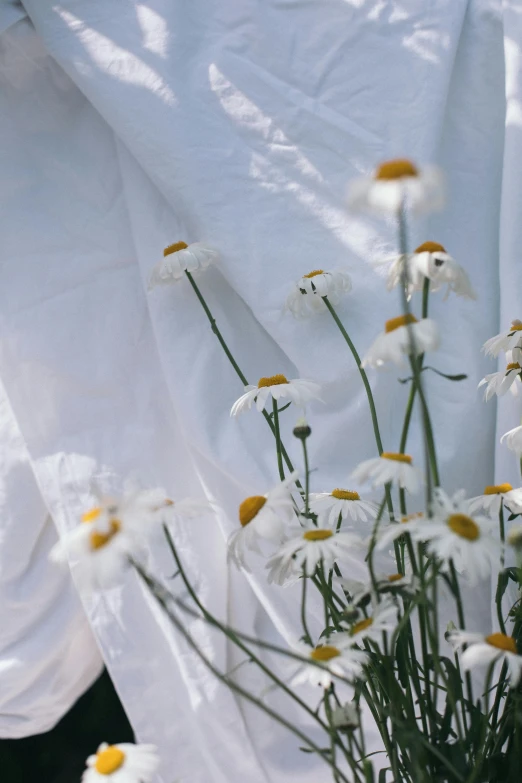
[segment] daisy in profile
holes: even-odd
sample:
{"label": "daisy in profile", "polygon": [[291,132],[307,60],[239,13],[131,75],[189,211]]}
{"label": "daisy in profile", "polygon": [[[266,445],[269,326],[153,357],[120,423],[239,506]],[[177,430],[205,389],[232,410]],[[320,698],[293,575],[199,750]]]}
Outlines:
{"label": "daisy in profile", "polygon": [[340,301],[343,294],[348,292],[352,289],[351,279],[347,273],[339,270],[330,272],[319,269],[306,274],[298,280],[286,301],[286,308],[297,318],[306,317],[318,312],[326,310],[326,306],[322,298],[326,296],[332,305],[337,305]]}
{"label": "daisy in profile", "polygon": [[397,213],[402,205],[416,213],[425,213],[440,210],[444,204],[444,186],[442,174],[438,168],[431,166],[426,166],[421,169],[408,159],[395,159],[381,163],[371,176],[357,178],[350,183],[348,193],[348,204],[353,211],[382,214]]}
{"label": "daisy in profile", "polygon": [[152,783],[159,761],[155,746],[144,744],[138,745],[130,743],[124,743],[113,745],[103,743],[98,749],[97,753],[86,760],[87,767],[82,777],[82,783]]}
{"label": "daisy in profile", "polygon": [[465,572],[468,576],[471,584],[476,584],[478,580],[486,578],[498,562],[500,551],[500,544],[494,537],[498,523],[489,517],[471,514],[469,501],[465,499],[463,491],[459,491],[451,499],[441,488],[435,488],[432,509],[433,517],[415,524],[409,529],[415,541],[427,542],[428,551],[442,562],[444,568],[448,568],[452,560],[458,572]]}
{"label": "daisy in profile", "polygon": [[209,513],[214,513],[214,508],[208,500],[201,498],[193,498],[189,497],[174,501],[167,494],[163,488],[156,488],[155,489],[145,490],[140,493],[138,497],[138,504],[143,507],[146,512],[151,515],[153,521],[168,524],[178,521],[193,519]]}
{"label": "daisy in profile", "polygon": [[455,630],[449,634],[449,640],[455,649],[460,649],[463,645],[467,645],[467,649],[461,655],[462,668],[467,671],[478,666],[488,666],[499,661],[505,662],[508,668],[511,686],[516,687],[520,681],[522,674],[522,656],[518,651],[515,638],[502,633],[494,633],[487,636],[477,633]]}
{"label": "daisy in profile", "polygon": [[[376,585],[378,593],[402,594],[411,595],[416,593],[419,587],[419,583],[416,577],[399,573],[391,574],[378,574],[376,577]],[[374,586],[370,579],[364,582],[351,579],[341,578],[337,580],[340,585],[350,596],[352,604],[356,606],[365,602],[375,594]]]}
{"label": "daisy in profile", "polygon": [[378,536],[376,547],[377,550],[383,550],[390,546],[396,539],[414,529],[413,524],[425,519],[423,512],[418,512],[400,517],[399,521],[391,522],[381,530]]}
{"label": "daisy in profile", "polygon": [[269,571],[268,578],[269,583],[275,582],[280,585],[285,583],[287,579],[302,572],[309,576],[313,575],[318,565],[322,564],[325,570],[330,570],[337,561],[350,561],[354,559],[354,551],[360,551],[363,546],[362,540],[354,533],[336,531],[336,521],[332,526],[322,519],[317,526],[310,520],[303,518],[303,527],[299,528],[295,526],[289,532],[293,534],[268,561],[266,566]]}
{"label": "daisy in profile", "polygon": [[260,378],[257,386],[251,385],[245,387],[245,393],[232,405],[231,416],[236,416],[251,408],[254,402],[258,411],[262,411],[270,397],[275,400],[287,399],[299,407],[303,407],[312,400],[320,398],[320,386],[312,381],[300,379],[288,380],[282,373],[274,376]]}
{"label": "daisy in profile", "polygon": [[413,465],[413,460],[411,456],[406,454],[390,452],[383,452],[380,457],[374,458],[361,462],[352,473],[352,479],[358,483],[370,482],[373,488],[383,486],[391,482],[413,494],[417,492],[420,486],[422,478],[421,474]]}
{"label": "daisy in profile", "polygon": [[377,514],[378,508],[377,504],[371,501],[361,500],[359,492],[337,488],[328,493],[310,493],[309,502],[311,511],[327,521],[332,526],[337,524],[339,520],[343,521],[349,519],[353,521],[360,521],[365,522],[374,520]]}
{"label": "daisy in profile", "polygon": [[483,346],[483,350],[485,354],[493,357],[497,357],[503,352],[512,351],[513,361],[518,362],[522,357],[522,321],[517,319],[512,321],[510,329],[495,336],[486,341]]}
{"label": "daisy in profile", "polygon": [[350,645],[346,644],[345,634],[335,634],[330,636],[325,644],[315,647],[303,644],[296,646],[295,652],[308,659],[313,663],[308,664],[304,663],[293,678],[290,685],[294,686],[305,683],[328,688],[335,681],[335,677],[360,679],[364,674],[363,668],[369,661],[368,655],[363,651],[352,649]]}
{"label": "daisy in profile", "polygon": [[518,362],[507,363],[506,370],[486,375],[478,385],[479,388],[486,385],[484,399],[488,402],[494,395],[503,396],[509,389],[516,396],[518,389],[517,379],[520,380],[522,369]]}
{"label": "daisy in profile", "polygon": [[386,597],[380,603],[376,604],[370,615],[352,624],[347,632],[342,634],[344,642],[350,646],[361,644],[368,639],[378,643],[382,640],[382,632],[393,632],[397,626],[398,618],[397,620],[398,608],[390,597]]}
{"label": "daisy in profile", "polygon": [[218,252],[205,242],[198,242],[188,245],[184,242],[180,241],[169,246],[163,250],[164,259],[154,266],[150,275],[148,286],[149,291],[158,286],[171,284],[185,278],[185,272],[196,274],[205,270],[220,257]]}
{"label": "daisy in profile", "polygon": [[468,277],[464,269],[449,255],[441,244],[431,241],[427,241],[417,247],[414,253],[400,256],[393,262],[389,270],[387,284],[387,289],[391,290],[401,283],[406,275],[407,294],[409,299],[415,291],[421,291],[427,278],[430,282],[430,291],[435,292],[441,289],[445,284],[447,288],[445,297],[446,299],[451,291],[457,295],[473,299],[477,299]]}
{"label": "daisy in profile", "polygon": [[233,562],[240,568],[249,570],[245,560],[247,550],[260,553],[259,545],[261,541],[270,541],[280,544],[284,537],[285,528],[292,518],[295,512],[291,494],[292,489],[298,474],[294,472],[291,476],[264,495],[247,497],[239,506],[239,515],[240,529],[230,535],[228,542],[228,559]]}
{"label": "daisy in profile", "polygon": [[522,499],[522,489],[513,490],[512,484],[507,483],[497,485],[489,485],[485,487],[482,495],[469,499],[468,506],[471,513],[482,510],[486,511],[491,516],[498,516],[503,503],[509,507],[510,500],[515,504]]}
{"label": "daisy in profile", "polygon": [[522,456],[522,426],[517,426],[503,435],[500,440],[501,443],[505,443],[508,448],[509,449],[517,454],[517,456]]}
{"label": "daisy in profile", "polygon": [[439,343],[439,337],[437,325],[433,320],[425,318],[418,321],[411,313],[386,320],[384,332],[380,333],[366,353],[360,366],[380,367],[386,363],[391,362],[403,367],[406,355],[418,355],[438,349]]}

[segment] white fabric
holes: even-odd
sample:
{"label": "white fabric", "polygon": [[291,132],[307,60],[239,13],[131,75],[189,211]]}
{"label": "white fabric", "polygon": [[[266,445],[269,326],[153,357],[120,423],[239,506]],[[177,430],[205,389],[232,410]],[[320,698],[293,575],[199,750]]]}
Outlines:
{"label": "white fabric", "polygon": [[[223,509],[218,525],[209,519],[177,533],[183,555],[205,601],[231,621],[262,634],[298,634],[290,619],[295,592],[266,586],[262,574],[250,578],[226,569],[224,539],[236,524],[237,504],[248,494],[264,492],[276,478],[274,445],[262,419],[253,411],[232,422],[227,412],[242,390],[190,290],[183,283],[146,295],[146,280],[164,245],[176,240],[212,242],[222,253],[221,267],[202,278],[201,287],[249,381],[279,372],[323,382],[325,405],[310,405],[314,491],[345,485],[356,463],[375,454],[371,425],[358,372],[328,314],[299,323],[281,311],[293,281],[313,269],[346,266],[354,284],[339,311],[361,354],[400,304],[364,260],[396,248],[394,227],[348,215],[344,203],[347,180],[383,159],[403,155],[447,169],[450,198],[446,213],[414,226],[410,244],[438,240],[469,272],[479,303],[433,298],[429,313],[441,324],[442,346],[431,362],[446,373],[467,372],[470,379],[459,385],[426,375],[436,428],[441,432],[440,459],[447,491],[466,485],[474,495],[495,478],[517,482],[513,457],[493,444],[520,412],[495,420],[495,403],[484,406],[475,385],[493,366],[480,355],[480,345],[516,317],[522,284],[518,264],[520,63],[522,20],[515,3],[507,3],[503,15],[493,0],[385,3],[378,0],[283,2],[279,0],[146,0],[24,0],[30,20],[20,21],[1,36],[0,148],[3,152],[0,186],[0,375],[46,505],[61,532],[77,523],[93,473],[135,474],[150,485],[163,484],[172,495],[210,493]],[[140,740],[159,745],[163,783],[327,781],[331,775],[316,759],[297,750],[298,741],[242,705],[209,676],[129,576],[123,588],[84,602],[104,657]],[[406,392],[391,372],[371,372],[387,449],[397,449]],[[238,661],[206,628],[188,624],[218,665],[226,669]],[[483,629],[490,621],[488,590],[467,603],[471,627]],[[285,438],[297,464],[300,452],[289,434],[294,418],[286,413]],[[34,714],[57,706],[34,690]],[[237,677],[255,689],[252,670],[242,666]],[[419,463],[422,451],[415,431],[409,448]],[[158,569],[174,570],[165,553],[157,553]],[[508,115],[505,106],[504,47],[508,80]]]}

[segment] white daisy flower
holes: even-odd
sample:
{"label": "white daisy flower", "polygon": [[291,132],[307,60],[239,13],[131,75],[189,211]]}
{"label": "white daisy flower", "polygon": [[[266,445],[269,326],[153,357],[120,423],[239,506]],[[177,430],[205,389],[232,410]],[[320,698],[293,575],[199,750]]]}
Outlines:
{"label": "white daisy flower", "polygon": [[411,526],[410,531],[415,541],[427,542],[428,551],[442,561],[445,568],[452,561],[459,572],[466,572],[472,584],[488,576],[493,568],[498,564],[500,549],[499,543],[494,537],[498,523],[489,517],[474,515],[470,515],[469,501],[465,500],[464,491],[459,491],[451,499],[441,488],[435,488],[431,518]]}
{"label": "white daisy flower", "polygon": [[370,177],[357,178],[349,184],[348,203],[352,210],[380,214],[397,213],[402,205],[416,213],[425,213],[441,209],[444,204],[444,186],[442,174],[438,168],[428,165],[421,170],[408,159],[396,159],[382,163]]}
{"label": "white daisy flower", "polygon": [[373,608],[373,612],[367,617],[352,624],[348,632],[342,634],[344,643],[351,645],[361,644],[368,639],[377,642],[382,641],[382,632],[393,632],[397,626],[398,618],[398,610],[396,605],[391,598],[387,597]]}
{"label": "white daisy flower", "polygon": [[353,558],[353,550],[362,548],[363,544],[362,540],[354,533],[336,531],[336,523],[330,525],[323,519],[320,525],[316,525],[310,520],[304,519],[304,525],[300,528],[294,526],[291,531],[294,535],[280,547],[278,551],[269,559],[266,566],[269,571],[268,578],[269,583],[274,582],[281,585],[290,577],[303,571],[309,576],[313,575],[317,566],[321,563],[326,570],[330,570],[336,561],[340,560],[349,561]]}
{"label": "white daisy flower", "polygon": [[513,492],[520,493],[513,495],[513,501],[516,502],[517,498],[521,498],[522,490],[513,490],[512,486],[508,482],[500,485],[489,485],[484,488],[484,493],[476,497],[468,499],[469,511],[472,513],[476,511],[483,510],[487,511],[490,516],[498,516],[503,502],[509,507],[509,499]]}
{"label": "white daisy flower", "polygon": [[340,270],[330,272],[319,269],[311,272],[300,278],[287,298],[285,307],[297,318],[305,317],[327,309],[322,297],[327,296],[331,305],[337,305],[340,301],[341,295],[351,290],[352,286],[350,276],[345,272]]}
{"label": "white daisy flower", "polygon": [[297,645],[295,651],[304,658],[308,658],[315,663],[322,666],[303,664],[291,681],[292,686],[307,683],[325,688],[329,688],[336,676],[344,678],[349,677],[360,678],[364,675],[363,668],[369,661],[368,655],[362,651],[353,649],[348,645],[344,634],[333,634],[324,645],[313,647],[303,644]]}
{"label": "white daisy flower", "polygon": [[359,464],[353,472],[351,477],[356,483],[370,482],[373,487],[383,486],[390,482],[397,483],[399,487],[413,494],[417,492],[421,483],[422,477],[420,473],[413,465],[412,457],[406,454],[389,452],[383,452],[379,457],[366,460]]}
{"label": "white daisy flower", "polygon": [[214,513],[214,509],[211,503],[207,499],[186,497],[180,500],[173,501],[161,487],[155,489],[145,490],[140,493],[138,500],[139,504],[150,514],[153,520],[168,524],[172,522],[191,519],[210,513]]}
{"label": "white daisy flower", "polygon": [[270,396],[275,400],[287,398],[297,406],[303,407],[313,399],[320,399],[320,386],[312,381],[300,379],[288,380],[284,375],[278,374],[274,376],[260,378],[257,386],[249,385],[245,387],[245,393],[232,405],[231,416],[236,416],[251,408],[254,401],[258,411],[263,411]]}
{"label": "white daisy flower", "polygon": [[514,383],[520,378],[522,369],[518,362],[507,363],[506,370],[486,375],[478,385],[479,389],[482,385],[486,385],[484,400],[489,401],[494,395],[503,396],[509,390],[516,395],[517,393],[517,387]]}
{"label": "white daisy flower", "polygon": [[113,745],[103,743],[98,749],[97,753],[87,759],[87,767],[82,777],[82,783],[152,783],[159,761],[155,746],[146,744],[137,745],[130,743],[124,743]]}
{"label": "white daisy flower", "polygon": [[279,544],[283,539],[286,524],[290,521],[294,513],[293,501],[290,492],[298,474],[294,472],[291,476],[264,495],[247,497],[239,506],[239,519],[241,526],[239,530],[231,534],[228,541],[228,559],[233,562],[240,568],[249,570],[245,559],[247,549],[261,554],[259,546],[261,540],[274,542]]}
{"label": "white daisy flower", "polygon": [[387,289],[391,290],[402,282],[406,267],[407,290],[408,300],[415,291],[422,291],[426,277],[430,281],[430,292],[436,292],[447,284],[446,299],[451,291],[457,295],[473,299],[477,299],[468,277],[464,269],[449,255],[441,244],[431,241],[427,241],[415,249],[414,253],[400,256],[392,263],[388,272]]}
{"label": "white daisy flower", "polygon": [[[439,343],[438,327],[435,321],[425,318],[418,321],[411,313],[387,320],[384,332],[380,333],[366,353],[360,366],[380,367],[387,362],[392,362],[400,366],[404,364],[406,355],[418,355],[438,349]],[[410,338],[414,338],[412,347]]]}
{"label": "white daisy flower", "polygon": [[186,272],[196,274],[203,271],[219,259],[219,253],[205,242],[198,242],[188,245],[184,242],[180,241],[169,246],[163,250],[164,259],[153,267],[149,280],[148,287],[149,291],[160,285],[169,285],[184,278]]}
{"label": "white daisy flower", "polygon": [[501,443],[506,443],[506,445],[509,449],[517,454],[517,456],[522,456],[522,426],[517,426],[503,435],[500,440]]}
{"label": "white daisy flower", "polygon": [[462,668],[467,671],[478,666],[488,666],[496,662],[501,661],[507,664],[510,677],[510,683],[512,687],[517,687],[522,675],[522,656],[518,652],[515,638],[502,633],[494,633],[487,636],[477,633],[455,630],[449,634],[449,641],[456,649],[460,649],[463,645],[467,645],[467,649],[461,655]]}
{"label": "white daisy flower", "polygon": [[309,502],[311,511],[320,517],[324,517],[331,526],[336,525],[340,518],[343,521],[349,518],[353,521],[360,521],[364,522],[374,520],[378,511],[378,506],[375,502],[362,500],[356,491],[337,488],[328,493],[310,493]]}
{"label": "white daisy flower", "polygon": [[421,512],[412,514],[401,517],[399,521],[395,522],[391,522],[380,531],[378,537],[376,547],[377,550],[384,550],[398,538],[409,531],[412,524],[424,519],[424,514]]}
{"label": "white daisy flower", "polygon": [[499,334],[491,338],[484,343],[482,350],[488,355],[495,357],[499,356],[503,352],[512,351],[513,362],[519,362],[522,357],[522,321],[517,319],[512,321],[511,328],[507,331]]}

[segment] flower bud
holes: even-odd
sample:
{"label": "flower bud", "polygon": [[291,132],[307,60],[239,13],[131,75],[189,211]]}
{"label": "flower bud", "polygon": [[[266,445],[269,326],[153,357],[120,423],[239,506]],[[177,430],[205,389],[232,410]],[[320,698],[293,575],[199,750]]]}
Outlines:
{"label": "flower bud", "polygon": [[309,437],[311,433],[311,429],[307,421],[304,417],[299,418],[293,431],[293,435],[297,438],[303,441]]}

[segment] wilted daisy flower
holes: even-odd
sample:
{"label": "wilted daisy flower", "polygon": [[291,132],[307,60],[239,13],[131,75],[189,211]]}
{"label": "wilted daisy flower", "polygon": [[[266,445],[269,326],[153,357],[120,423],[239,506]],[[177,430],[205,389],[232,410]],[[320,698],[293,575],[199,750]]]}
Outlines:
{"label": "wilted daisy flower", "polygon": [[[418,321],[411,313],[387,320],[384,332],[380,333],[366,353],[360,366],[380,367],[387,362],[393,362],[400,366],[404,364],[405,356],[410,355],[419,355],[437,349],[439,345],[439,337],[437,325],[433,320],[425,318]],[[410,342],[413,337],[413,346]]]}
{"label": "wilted daisy flower", "polygon": [[409,299],[414,292],[422,290],[426,278],[430,280],[430,291],[435,292],[447,284],[446,299],[451,291],[458,295],[473,299],[476,297],[466,272],[446,251],[442,245],[433,241],[428,241],[418,246],[414,253],[400,256],[391,264],[388,274],[387,289],[391,290],[402,282],[406,274],[407,293]]}
{"label": "wilted daisy flower", "polygon": [[290,492],[298,474],[294,472],[291,476],[264,495],[247,497],[239,506],[239,519],[241,526],[239,530],[231,534],[228,541],[228,558],[239,567],[249,570],[245,560],[246,549],[260,553],[259,544],[261,540],[265,540],[280,543],[284,536],[285,525],[293,516],[294,508]]}
{"label": "wilted daisy flower", "polygon": [[519,456],[522,456],[522,426],[517,426],[503,435],[500,440],[501,443],[505,443],[508,448]]}
{"label": "wilted daisy flower", "polygon": [[419,512],[401,517],[397,522],[393,522],[384,527],[380,532],[378,536],[376,547],[377,550],[382,550],[387,548],[391,543],[404,534],[409,532],[410,529],[414,529],[411,525],[425,518],[423,512]]}
{"label": "wilted daisy flower", "polygon": [[[503,502],[508,503],[510,495],[514,492],[511,484],[506,483],[498,485],[489,485],[485,487],[482,495],[469,499],[468,506],[471,513],[482,509],[488,512],[490,516],[498,515]],[[515,502],[517,497],[520,497],[520,491],[516,489],[514,498]]]}
{"label": "wilted daisy flower", "polygon": [[329,524],[336,525],[339,519],[344,520],[349,518],[353,521],[360,521],[365,522],[376,518],[378,507],[374,502],[361,500],[359,494],[355,491],[337,488],[328,493],[310,493],[309,499],[311,511],[321,517],[324,517]]}
{"label": "wilted daisy flower", "polygon": [[332,305],[338,304],[342,294],[351,290],[351,279],[345,271],[336,271],[330,272],[319,269],[306,274],[298,280],[286,301],[286,307],[296,317],[306,317],[327,308],[322,298],[326,296]]}
{"label": "wilted daisy flower", "polygon": [[355,730],[359,725],[359,714],[355,705],[349,702],[342,705],[337,706],[332,710],[331,719],[331,723],[337,730],[349,732]]}
{"label": "wilted daisy flower", "polygon": [[325,520],[321,520],[319,525],[315,525],[311,520],[306,519],[302,528],[293,527],[291,531],[294,535],[280,547],[278,551],[271,557],[266,566],[269,570],[268,581],[282,584],[290,577],[304,570],[307,575],[313,575],[317,566],[321,563],[326,570],[331,569],[336,561],[352,559],[354,550],[362,547],[362,540],[354,533],[336,531],[336,524],[330,525]]}
{"label": "wilted daisy flower", "polygon": [[482,379],[478,385],[479,389],[482,385],[486,385],[484,399],[487,401],[495,395],[502,396],[510,389],[515,395],[517,392],[517,387],[513,385],[520,376],[522,368],[518,362],[508,363],[504,371],[488,374]]}
{"label": "wilted daisy flower", "polygon": [[180,280],[185,277],[185,272],[196,274],[204,270],[219,258],[218,252],[209,245],[203,242],[198,242],[188,245],[184,242],[180,241],[169,246],[163,250],[164,259],[153,267],[148,284],[148,291],[160,285],[168,285]]}
{"label": "wilted daisy flower", "polygon": [[435,211],[441,209],[444,203],[444,188],[442,175],[438,167],[426,166],[421,170],[408,159],[396,159],[382,163],[370,177],[357,178],[349,184],[348,203],[353,210],[374,213],[396,213],[403,205],[417,213]]}
{"label": "wilted daisy flower", "polygon": [[113,745],[103,743],[98,749],[97,753],[87,759],[87,767],[82,777],[82,783],[151,783],[159,763],[159,759],[157,755],[155,746],[144,744],[138,745],[130,743],[124,743]]}
{"label": "wilted daisy flower", "polygon": [[496,357],[502,352],[512,351],[513,361],[518,363],[522,358],[522,321],[517,319],[512,321],[511,328],[507,331],[499,334],[491,338],[484,343],[483,348],[484,354]]}
{"label": "wilted daisy flower", "polygon": [[336,676],[344,678],[349,677],[360,678],[363,674],[363,667],[370,660],[365,652],[353,649],[348,645],[344,634],[333,634],[324,645],[313,647],[303,644],[296,646],[296,652],[304,658],[309,658],[314,664],[302,665],[291,682],[292,686],[305,683],[319,685],[324,688],[329,688]]}
{"label": "wilted daisy flower", "polygon": [[[413,594],[417,591],[419,586],[417,578],[412,575],[407,575],[399,573],[395,573],[386,575],[380,574],[376,575],[376,585],[378,593],[403,593],[409,595]],[[371,580],[364,582],[351,579],[341,578],[337,580],[341,587],[350,595],[352,603],[357,606],[373,596],[375,592],[374,586]]]}
{"label": "wilted daisy flower", "polygon": [[455,630],[449,634],[449,641],[457,650],[464,645],[468,645],[466,650],[461,654],[461,662],[463,669],[467,671],[477,666],[488,666],[497,661],[502,661],[506,663],[509,671],[511,687],[516,687],[522,675],[522,655],[518,654],[515,638],[502,633],[494,633],[487,636],[477,633]]}
{"label": "wilted daisy flower", "polygon": [[233,405],[231,411],[231,416],[236,416],[252,407],[254,401],[258,411],[262,411],[270,396],[275,400],[286,398],[298,406],[303,407],[313,399],[320,399],[320,386],[314,382],[301,379],[288,380],[284,375],[278,374],[274,376],[260,378],[257,386],[249,385],[245,387],[246,391]]}
{"label": "wilted daisy flower", "polygon": [[373,487],[383,486],[390,482],[396,483],[401,488],[413,494],[418,491],[421,480],[421,474],[413,465],[412,457],[406,454],[390,452],[383,452],[379,457],[366,460],[359,464],[352,474],[353,480],[358,483],[369,481]]}
{"label": "wilted daisy flower", "polygon": [[387,597],[378,604],[376,604],[371,614],[367,617],[352,624],[348,632],[342,634],[345,643],[352,645],[361,644],[366,640],[371,640],[377,642],[382,641],[382,632],[390,632],[394,631],[397,624],[397,607],[391,598]]}
{"label": "wilted daisy flower", "polygon": [[493,537],[497,527],[497,522],[488,517],[475,515],[471,516],[469,502],[465,499],[463,491],[459,491],[451,499],[441,488],[435,488],[432,509],[433,516],[428,520],[417,523],[409,529],[414,540],[425,542],[430,553],[440,559],[446,568],[452,561],[459,572],[465,571],[473,585],[479,579],[487,577],[493,567],[498,563],[500,549],[498,541]]}

